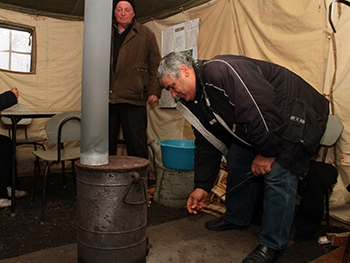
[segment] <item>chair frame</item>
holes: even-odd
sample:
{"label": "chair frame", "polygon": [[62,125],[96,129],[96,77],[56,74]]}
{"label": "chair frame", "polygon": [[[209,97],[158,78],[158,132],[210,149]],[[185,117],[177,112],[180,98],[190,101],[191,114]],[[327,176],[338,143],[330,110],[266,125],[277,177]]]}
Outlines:
{"label": "chair frame", "polygon": [[[320,148],[323,148],[323,153],[321,158],[321,162],[325,163],[328,152],[328,149],[332,147],[336,144],[340,137],[344,128],[342,123],[338,120],[338,118],[333,115],[329,115],[325,132],[321,139],[320,144],[319,143]],[[329,227],[330,223],[330,216],[329,201],[330,195],[333,190],[331,187],[327,193],[326,192],[325,199],[325,209],[326,211],[325,218],[326,223]]]}
{"label": "chair frame", "polygon": [[[45,151],[33,151],[32,153],[38,158],[46,161],[47,163],[44,174],[44,184],[42,201],[41,212],[41,220],[40,224],[43,225],[45,217],[45,210],[47,190],[48,179],[50,172],[50,168],[53,164],[57,164],[61,163],[62,167],[62,174],[64,189],[65,187],[65,164],[64,166],[65,161],[71,161],[72,167],[74,194],[76,197],[76,178],[75,171],[74,162],[80,158],[80,156],[72,159],[68,158],[62,158],[64,150],[65,150],[64,143],[76,140],[62,140],[63,132],[62,134],[63,128],[68,122],[73,121],[77,121],[81,122],[81,118],[76,115],[70,115],[61,120],[58,127],[56,146],[57,149],[53,150]],[[32,197],[32,203],[33,203],[36,187],[37,177],[35,174],[34,179],[34,183]],[[43,155],[47,153],[56,153],[56,158],[49,158],[45,159]]]}

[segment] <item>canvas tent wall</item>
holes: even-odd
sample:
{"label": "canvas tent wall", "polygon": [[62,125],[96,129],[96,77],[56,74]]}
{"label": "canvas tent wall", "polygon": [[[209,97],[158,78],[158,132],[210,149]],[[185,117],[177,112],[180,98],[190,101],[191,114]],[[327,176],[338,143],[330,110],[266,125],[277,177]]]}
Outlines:
{"label": "canvas tent wall", "polygon": [[[228,0],[214,0],[164,19],[155,19],[145,23],[156,33],[160,46],[162,29],[191,19],[200,18],[200,25],[198,51],[199,58],[206,59],[218,54],[228,53],[245,55],[278,63],[292,70],[300,75],[331,101],[331,111],[344,123],[344,131],[334,151],[330,153],[330,158],[338,167],[340,176],[331,200],[331,215],[344,222],[349,222],[348,206],[350,197],[345,188],[350,182],[350,171],[345,158],[345,166],[341,161],[343,154],[350,153],[349,130],[349,94],[347,85],[350,81],[349,70],[350,48],[347,44],[349,36],[350,10],[346,5],[337,4],[332,18],[338,31],[334,34],[328,22],[328,9],[331,1],[310,0],[293,2],[281,0],[238,1]],[[20,102],[32,107],[50,106],[55,107],[70,107],[80,105],[83,21],[65,21],[39,15],[25,14],[5,9],[0,9],[0,20],[36,27],[37,47],[37,70],[35,74],[17,74],[0,71],[0,86],[2,92],[13,86],[19,87],[21,93]],[[150,141],[154,143],[160,139],[177,138],[194,138],[186,121],[174,109],[159,109],[155,104],[149,108],[149,123],[148,132]],[[43,124],[45,120],[36,120],[32,129],[43,134]],[[162,162],[158,153],[157,162]],[[23,153],[22,158],[30,155]]]}

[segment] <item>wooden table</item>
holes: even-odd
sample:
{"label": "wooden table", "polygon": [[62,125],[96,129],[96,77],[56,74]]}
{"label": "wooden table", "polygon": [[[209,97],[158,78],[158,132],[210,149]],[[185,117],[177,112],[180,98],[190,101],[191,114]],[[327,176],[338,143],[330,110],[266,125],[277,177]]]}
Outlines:
{"label": "wooden table", "polygon": [[7,117],[11,119],[12,127],[12,131],[13,153],[13,160],[12,177],[11,208],[11,216],[14,217],[15,215],[15,200],[16,178],[17,174],[16,159],[16,127],[18,122],[23,118],[49,118],[59,113],[71,111],[75,111],[77,109],[66,109],[44,108],[19,108],[15,105],[11,107],[2,111],[0,115],[4,117]]}

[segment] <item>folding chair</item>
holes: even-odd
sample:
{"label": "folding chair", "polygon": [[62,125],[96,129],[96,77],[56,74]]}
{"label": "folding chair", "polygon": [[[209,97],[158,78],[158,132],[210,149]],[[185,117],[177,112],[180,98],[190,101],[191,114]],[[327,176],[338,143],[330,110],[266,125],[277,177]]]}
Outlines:
{"label": "folding chair", "polygon": [[[325,164],[328,151],[329,148],[335,145],[335,144],[338,140],[343,130],[343,125],[339,120],[338,118],[333,115],[329,115],[325,132],[322,138],[321,137],[320,146],[324,148],[323,149],[322,162]],[[333,190],[331,186],[328,192],[327,190],[327,192],[325,198],[326,216],[326,220],[328,226],[329,224],[329,193]]]}
{"label": "folding chair", "polygon": [[[50,141],[56,144],[56,149],[50,150],[38,150],[31,152],[39,159],[46,161],[47,164],[45,170],[44,179],[43,197],[41,211],[41,224],[44,225],[45,210],[45,206],[47,190],[48,177],[51,165],[62,163],[62,175],[65,183],[65,168],[64,161],[71,161],[74,189],[74,193],[76,196],[76,185],[75,176],[74,161],[80,158],[80,146],[72,146],[66,143],[80,141],[81,119],[81,115],[80,111],[74,111],[72,112],[67,112],[56,115],[46,122],[45,128],[49,141]],[[37,176],[35,174],[32,198],[32,202],[34,199]]]}
{"label": "folding chair", "polygon": [[314,236],[324,217],[328,226],[329,226],[329,196],[333,189],[333,185],[337,182],[338,172],[335,166],[326,162],[327,153],[329,148],[333,146],[337,141],[343,129],[343,126],[335,116],[329,115],[325,132],[320,142],[319,152],[324,152],[321,155],[321,161],[315,160],[311,160],[308,173],[305,182],[301,181],[298,189],[298,193],[301,197],[296,216],[296,226],[295,241],[301,241],[308,240]]}

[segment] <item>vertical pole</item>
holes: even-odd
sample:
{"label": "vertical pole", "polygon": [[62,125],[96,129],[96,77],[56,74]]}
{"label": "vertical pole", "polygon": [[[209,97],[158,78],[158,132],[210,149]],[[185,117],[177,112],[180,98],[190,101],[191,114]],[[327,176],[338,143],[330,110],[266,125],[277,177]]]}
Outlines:
{"label": "vertical pole", "polygon": [[80,163],[95,166],[108,164],[108,101],[109,83],[110,61],[111,28],[112,20],[112,10],[113,0],[85,0],[84,27],[83,62],[82,87],[82,107],[81,156]]}

